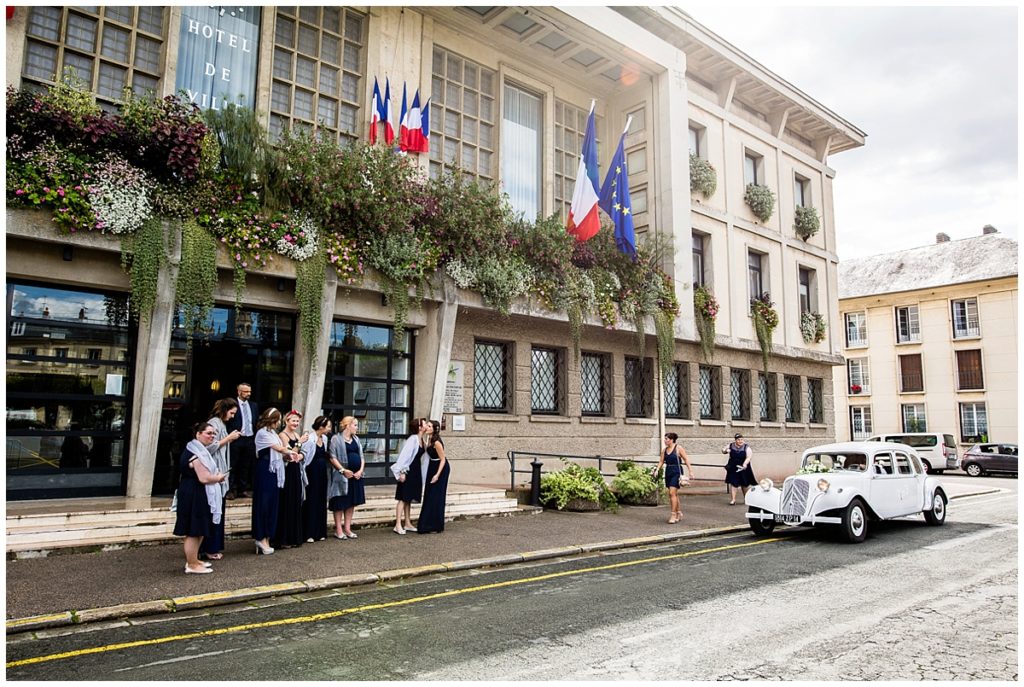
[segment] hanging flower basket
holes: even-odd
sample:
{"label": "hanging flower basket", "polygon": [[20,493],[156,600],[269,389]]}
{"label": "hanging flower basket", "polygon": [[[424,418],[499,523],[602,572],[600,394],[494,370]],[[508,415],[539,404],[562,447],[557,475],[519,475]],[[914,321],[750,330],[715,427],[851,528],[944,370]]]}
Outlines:
{"label": "hanging flower basket", "polygon": [[691,152],[689,157],[690,173],[690,180],[691,192],[698,192],[705,198],[710,198],[714,193],[717,187],[717,173],[713,166],[706,160]]}
{"label": "hanging flower basket", "polygon": [[817,211],[814,207],[806,206],[796,206],[795,213],[794,229],[796,233],[802,240],[806,241],[817,233],[820,227],[820,220]]}
{"label": "hanging flower basket", "polygon": [[754,321],[755,332],[761,349],[763,360],[763,371],[767,373],[773,333],[779,322],[779,317],[767,292],[758,297],[750,300],[750,315]]}
{"label": "hanging flower basket", "polygon": [[744,196],[744,200],[755,216],[762,222],[767,222],[771,217],[774,211],[775,197],[772,191],[766,186],[751,183],[747,184]]}
{"label": "hanging flower basket", "polygon": [[717,314],[719,310],[719,305],[711,291],[704,286],[698,286],[694,291],[694,304],[695,318],[702,352],[705,362],[709,362],[713,359],[715,340],[715,327]]}
{"label": "hanging flower basket", "polygon": [[805,343],[819,343],[824,341],[826,333],[826,325],[824,317],[820,313],[805,312],[801,314],[800,328],[802,336]]}

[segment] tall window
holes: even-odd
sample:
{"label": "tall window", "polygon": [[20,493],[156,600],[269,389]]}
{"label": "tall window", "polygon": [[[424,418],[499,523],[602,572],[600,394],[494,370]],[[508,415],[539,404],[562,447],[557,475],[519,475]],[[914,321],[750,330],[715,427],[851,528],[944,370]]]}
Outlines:
{"label": "tall window", "polygon": [[895,313],[896,319],[897,343],[920,342],[920,327],[918,306],[909,306],[897,307]]}
{"label": "tall window", "polygon": [[503,92],[503,117],[501,133],[501,181],[513,209],[529,220],[535,219],[541,211],[541,183],[542,101],[540,97],[510,84],[505,84]]}
{"label": "tall window", "polygon": [[915,393],[924,391],[923,384],[923,376],[922,357],[919,353],[910,355],[902,355],[898,356],[899,360],[900,374],[900,391],[906,393]]}
{"label": "tall window", "polygon": [[813,312],[815,308],[813,288],[815,280],[815,271],[811,269],[802,267],[798,269],[798,276],[799,302],[801,314]]}
{"label": "tall window", "polygon": [[755,153],[749,151],[745,151],[744,158],[744,184],[752,184],[763,185],[761,170],[763,158]]}
{"label": "tall window", "polygon": [[27,87],[40,89],[60,79],[66,70],[73,70],[76,77],[84,82],[88,90],[96,94],[98,105],[113,112],[125,86],[130,86],[136,95],[158,91],[159,80],[163,72],[161,62],[164,51],[166,16],[163,6],[80,6],[70,7],[34,6],[28,8],[23,75]]}
{"label": "tall window", "polygon": [[431,97],[431,111],[430,174],[433,179],[439,177],[444,169],[460,169],[468,177],[483,180],[493,180],[495,175],[494,165],[497,81],[496,72],[435,45],[433,53]]}
{"label": "tall window", "polygon": [[927,428],[925,404],[902,404],[901,408],[902,414],[902,431],[907,432],[926,432]]}
{"label": "tall window", "polygon": [[689,385],[689,364],[685,362],[675,362],[666,373],[664,381],[665,407],[666,416],[672,418],[689,419],[689,402],[690,398]]}
{"label": "tall window", "polygon": [[971,350],[960,350],[956,351],[958,378],[958,390],[979,390],[984,388],[984,383],[982,367],[982,357],[980,348]]}
{"label": "tall window", "polygon": [[808,422],[819,424],[824,421],[823,404],[823,383],[821,379],[816,379],[808,378],[807,383],[807,394]]}
{"label": "tall window", "polygon": [[810,203],[809,180],[799,175],[794,175],[794,193],[795,205],[798,207],[807,207]]}
{"label": "tall window", "polygon": [[870,406],[851,406],[849,410],[850,412],[850,422],[851,436],[855,441],[864,440],[871,436],[873,432],[872,416]]}
{"label": "tall window", "polygon": [[362,82],[366,61],[365,15],[343,7],[277,7],[271,94],[270,134],[274,138],[291,129],[317,132],[343,145],[358,141],[360,127],[360,105],[364,97]]}
{"label": "tall window", "polygon": [[730,373],[731,420],[750,420],[750,374],[748,370],[738,370],[732,369]]}
{"label": "tall window", "polygon": [[689,126],[689,153],[705,159],[707,158],[704,142],[706,131],[704,127],[690,123]]}
{"label": "tall window", "polygon": [[693,231],[692,236],[693,285],[695,289],[699,286],[704,286],[706,282],[705,265],[705,248],[707,237],[703,234]]}
{"label": "tall window", "polygon": [[[560,212],[563,220],[567,219],[572,199],[589,111],[560,100],[555,100],[555,109],[554,197],[556,206]],[[595,130],[600,131],[601,118],[595,116]]]}
{"label": "tall window", "polygon": [[597,416],[609,414],[608,392],[609,370],[609,362],[607,354],[582,353],[580,358],[581,380],[581,411],[583,416]]}
{"label": "tall window", "polygon": [[653,402],[652,384],[653,363],[651,358],[640,359],[626,356],[624,371],[626,411],[626,417],[651,417]]}
{"label": "tall window", "polygon": [[800,396],[800,377],[796,376],[786,375],[784,378],[784,390],[785,418],[786,422],[800,422],[801,417]]}
{"label": "tall window", "polygon": [[977,298],[971,298],[952,301],[953,338],[959,338],[976,337],[980,336],[980,329]]}
{"label": "tall window", "polygon": [[763,254],[752,251],[748,251],[748,273],[749,295],[751,299],[761,297],[765,291],[764,285],[763,264]]}
{"label": "tall window", "polygon": [[861,311],[856,313],[848,313],[844,315],[845,321],[846,347],[862,347],[868,345],[866,325],[866,314]]}
{"label": "tall window", "polygon": [[511,345],[506,343],[488,342],[477,342],[475,346],[474,371],[474,412],[484,412],[505,413],[511,411],[510,375]]}
{"label": "tall window", "polygon": [[699,378],[698,383],[700,419],[720,419],[721,411],[721,371],[720,367],[700,365],[699,370]]}
{"label": "tall window", "polygon": [[562,376],[561,351],[557,349],[534,347],[531,352],[531,411],[535,414],[558,414],[562,412],[562,398],[560,381]]}
{"label": "tall window", "polygon": [[848,380],[849,382],[848,392],[853,395],[864,394],[871,394],[869,367],[869,358],[852,358],[847,361]]}
{"label": "tall window", "polygon": [[777,418],[777,375],[773,373],[765,373],[761,372],[759,375],[759,391],[760,413],[760,420],[764,422],[775,422]]}
{"label": "tall window", "polygon": [[961,439],[962,443],[976,443],[988,441],[987,411],[984,403],[960,403]]}

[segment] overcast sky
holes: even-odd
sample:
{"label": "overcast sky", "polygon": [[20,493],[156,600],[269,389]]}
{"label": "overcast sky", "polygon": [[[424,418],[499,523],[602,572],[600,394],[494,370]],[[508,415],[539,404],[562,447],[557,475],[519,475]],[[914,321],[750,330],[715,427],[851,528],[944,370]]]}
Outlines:
{"label": "overcast sky", "polygon": [[694,19],[867,134],[865,147],[830,156],[829,163],[837,172],[834,189],[839,258],[844,259],[931,244],[940,230],[955,239],[978,235],[988,223],[1017,240],[1018,223],[1017,135],[1018,131],[1018,9],[1014,7],[712,7],[682,5]]}

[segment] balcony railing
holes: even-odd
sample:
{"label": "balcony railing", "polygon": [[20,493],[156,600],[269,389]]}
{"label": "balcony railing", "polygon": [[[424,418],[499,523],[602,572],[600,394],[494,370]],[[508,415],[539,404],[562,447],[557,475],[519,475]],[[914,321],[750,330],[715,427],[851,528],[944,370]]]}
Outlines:
{"label": "balcony railing", "polygon": [[906,372],[901,374],[901,392],[923,392],[923,374],[916,372]]}
{"label": "balcony railing", "polygon": [[980,370],[961,370],[958,375],[959,381],[959,390],[972,390],[984,388],[983,376]]}

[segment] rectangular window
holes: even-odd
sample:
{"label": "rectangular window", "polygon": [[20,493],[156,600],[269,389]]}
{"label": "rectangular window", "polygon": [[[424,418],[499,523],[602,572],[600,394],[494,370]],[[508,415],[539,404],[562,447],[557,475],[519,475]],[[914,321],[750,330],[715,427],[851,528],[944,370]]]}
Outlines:
{"label": "rectangular window", "polygon": [[845,321],[846,347],[860,347],[867,346],[868,342],[866,328],[866,314],[862,312],[856,313],[848,313],[844,315]]}
{"label": "rectangular window", "polygon": [[815,309],[813,301],[812,285],[814,281],[814,270],[806,268],[798,268],[798,278],[799,302],[801,314],[813,312]]}
{"label": "rectangular window", "polygon": [[763,184],[760,173],[761,169],[762,157],[749,151],[745,151],[744,158],[744,181],[745,185],[752,184],[759,185]]}
{"label": "rectangular window", "polygon": [[[555,115],[554,196],[556,207],[560,212],[563,220],[567,220],[571,204],[586,127],[589,111],[560,100],[555,100]],[[602,118],[595,116],[595,131],[600,131]]]}
{"label": "rectangular window", "polygon": [[796,376],[784,375],[784,388],[785,420],[788,422],[800,422],[801,409],[800,406],[800,377]]}
{"label": "rectangular window", "polygon": [[626,356],[624,371],[626,411],[626,417],[650,417],[652,413],[653,399],[652,386],[653,358],[640,359]]}
{"label": "rectangular window", "polygon": [[511,347],[508,343],[486,342],[477,342],[475,346],[474,369],[474,412],[491,413],[506,413],[511,411],[510,374]]}
{"label": "rectangular window", "polygon": [[927,426],[925,408],[925,404],[902,404],[901,408],[902,420],[902,431],[907,432],[927,432]]}
{"label": "rectangular window", "polygon": [[809,180],[799,175],[794,175],[794,192],[795,206],[800,207],[805,207],[810,205]]}
{"label": "rectangular window", "polygon": [[692,236],[693,285],[695,289],[699,286],[704,286],[706,282],[705,271],[705,243],[706,239],[705,235],[693,231]]}
{"label": "rectangular window", "polygon": [[689,364],[685,362],[676,362],[670,368],[666,374],[664,382],[665,406],[666,416],[670,418],[683,419],[689,419]]}
{"label": "rectangular window", "polygon": [[496,72],[435,45],[433,52],[430,125],[431,129],[430,154],[430,178],[439,178],[445,170],[459,170],[468,178],[484,182],[495,178],[495,153],[497,114],[496,104],[498,76]]}
{"label": "rectangular window", "polygon": [[748,370],[730,370],[730,382],[731,416],[731,420],[750,420],[750,374]]}
{"label": "rectangular window", "polygon": [[922,356],[919,354],[903,355],[898,356],[899,360],[900,374],[900,391],[904,393],[912,393],[923,392],[923,379]]}
{"label": "rectangular window", "polygon": [[953,338],[961,338],[976,337],[980,336],[980,329],[977,299],[971,298],[952,301]]}
{"label": "rectangular window", "polygon": [[807,383],[807,394],[808,422],[818,424],[823,423],[824,419],[823,406],[823,380],[808,378]]}
{"label": "rectangular window", "polygon": [[561,388],[562,368],[562,356],[560,350],[547,348],[533,347],[531,353],[531,413],[536,414],[561,414],[563,409]]}
{"label": "rectangular window", "polygon": [[984,388],[984,383],[982,367],[982,357],[980,348],[971,350],[960,350],[956,351],[958,378],[958,390],[979,390]]}
{"label": "rectangular window", "polygon": [[850,406],[850,421],[851,437],[856,441],[861,441],[866,439],[873,434],[873,430],[871,410],[870,406]]}
{"label": "rectangular window", "polygon": [[703,137],[704,129],[700,127],[690,124],[689,127],[689,153],[706,159],[706,152],[702,150],[701,142]]}
{"label": "rectangular window", "polygon": [[540,212],[542,171],[541,160],[542,128],[542,98],[510,84],[505,84],[503,91],[503,116],[501,134],[501,181],[503,190],[507,193],[512,209],[528,220],[534,220]]}
{"label": "rectangular window", "polygon": [[903,343],[920,342],[920,327],[918,306],[912,306],[896,307],[896,321],[897,343]]}
{"label": "rectangular window", "polygon": [[604,354],[582,353],[580,358],[581,374],[581,411],[583,416],[599,416],[608,414],[608,391],[609,367],[608,356]]}
{"label": "rectangular window", "polygon": [[748,251],[748,274],[749,296],[751,299],[763,297],[764,292],[763,259],[763,254],[752,251]]}
{"label": "rectangular window", "polygon": [[869,367],[869,358],[854,358],[847,361],[847,368],[849,385],[848,389],[848,393],[852,395],[865,394],[871,394]]}
{"label": "rectangular window", "polygon": [[775,422],[777,418],[777,375],[773,373],[765,373],[761,372],[759,375],[759,391],[760,413],[760,420],[764,422]]}
{"label": "rectangular window", "polygon": [[701,419],[720,419],[721,413],[721,371],[719,367],[700,365],[699,370],[699,406]]}
{"label": "rectangular window", "polygon": [[961,432],[961,443],[979,443],[988,441],[987,412],[985,403],[960,403]]}

